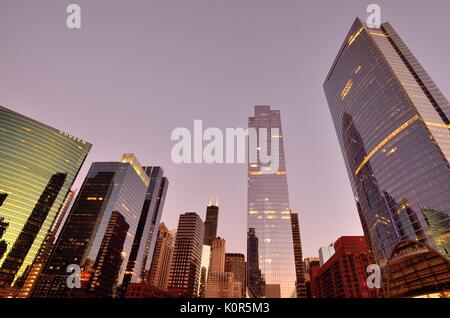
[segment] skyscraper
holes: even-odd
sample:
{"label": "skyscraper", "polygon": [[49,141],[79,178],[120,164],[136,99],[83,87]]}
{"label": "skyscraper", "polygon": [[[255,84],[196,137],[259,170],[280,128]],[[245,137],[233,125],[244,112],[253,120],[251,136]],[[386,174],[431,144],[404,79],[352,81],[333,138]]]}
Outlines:
{"label": "skyscraper", "polygon": [[[257,151],[259,155],[256,163],[249,162],[248,169],[248,228],[254,229],[254,236],[258,238],[259,267],[265,280],[266,290],[270,292],[270,297],[296,297],[296,271],[290,209],[289,200],[281,118],[279,110],[271,110],[269,106],[255,106],[255,116],[249,118],[248,127],[255,130],[258,137]],[[272,148],[272,144],[278,143],[278,152],[279,162],[277,171],[266,172],[271,168],[261,160],[262,151],[266,151]],[[249,154],[255,151],[251,147],[256,146],[249,143]],[[266,131],[267,141],[262,137]],[[254,254],[253,250],[247,253]],[[250,272],[249,279],[253,276]],[[250,266],[250,256],[248,260]]]}
{"label": "skyscraper", "polygon": [[297,213],[291,213],[291,220],[293,240],[295,261],[296,277],[296,292],[297,298],[306,298],[306,287],[304,278],[303,257],[301,244],[300,229],[299,221]]}
{"label": "skyscraper", "polygon": [[218,199],[218,195],[216,195],[216,202],[214,205],[212,202],[212,198],[210,198],[210,201],[206,212],[205,223],[204,221],[205,228],[204,245],[207,245],[212,246],[212,242],[216,239],[217,235],[217,231],[219,212]]}
{"label": "skyscraper", "polygon": [[188,212],[180,215],[175,242],[175,246],[169,280],[169,290],[183,297],[193,297],[197,296],[198,290],[198,286],[200,279],[202,251],[204,235],[204,225],[199,215],[193,212]]}
{"label": "skyscraper", "polygon": [[[137,227],[138,222],[150,180],[133,154],[124,154],[120,162],[97,162],[93,163],[58,238],[49,260],[46,265],[33,294],[36,297],[69,297],[69,290],[66,284],[67,274],[66,270],[68,265],[75,264],[80,266],[90,283],[98,272],[101,259],[110,259],[114,256],[115,264],[109,264],[115,268],[119,261],[119,271],[115,280],[115,284],[121,284]],[[111,235],[111,229],[117,230],[116,235],[120,238],[124,230],[128,226],[127,234],[123,243],[120,260],[115,256],[120,246],[121,242],[112,237],[107,241]],[[102,290],[98,296],[104,296],[106,291]],[[104,254],[110,252],[115,254],[110,256]]]}
{"label": "skyscraper", "polygon": [[207,245],[203,245],[202,252],[201,266],[200,279],[198,291],[198,295],[202,298],[205,297],[206,287],[209,272],[211,257],[211,246]]}
{"label": "skyscraper", "polygon": [[225,253],[225,272],[230,272],[234,274],[234,281],[240,283],[240,288],[239,297],[246,298],[246,266],[245,257],[243,254],[235,253]]}
{"label": "skyscraper", "polygon": [[211,251],[211,255],[210,272],[224,272],[225,270],[225,260],[226,242],[225,240],[219,237],[217,237],[212,243]]}
{"label": "skyscraper", "polygon": [[400,242],[409,240],[423,242],[450,260],[450,227],[446,223],[450,215],[450,105],[414,56],[389,23],[385,23],[378,29],[368,27],[356,18],[342,46],[324,83],[324,88],[344,158],[365,236],[379,265],[384,266],[390,260],[394,247]]}
{"label": "skyscraper", "polygon": [[145,200],[142,209],[132,248],[128,262],[125,276],[123,282],[122,290],[124,295],[129,282],[140,282],[149,280],[150,269],[158,235],[158,230],[163,210],[166,195],[169,183],[168,179],[164,177],[164,173],[161,167],[144,167],[143,169],[150,180]]}
{"label": "skyscraper", "polygon": [[367,275],[366,268],[371,262],[371,255],[364,238],[359,236],[345,236],[338,239],[334,244],[335,248],[335,252],[331,258],[321,266],[317,273],[313,278],[311,283],[315,285],[318,298],[376,298],[380,297],[380,289],[374,288],[369,288],[366,284]]}
{"label": "skyscraper", "polygon": [[100,297],[109,298],[113,296],[113,288],[116,283],[123,260],[122,252],[129,226],[124,216],[120,212],[114,211],[110,214],[110,219],[108,224],[94,265],[92,270],[92,274],[89,279],[88,288],[95,296]]}
{"label": "skyscraper", "polygon": [[168,230],[164,223],[161,223],[159,227],[158,237],[153,257],[150,271],[149,278],[150,285],[162,290],[167,290],[167,288],[174,247],[174,236],[172,232]]}
{"label": "skyscraper", "polygon": [[86,141],[31,119],[0,106],[0,147],[1,151],[0,164],[0,228],[1,235],[0,244],[0,285],[9,286],[16,283],[20,277],[22,282],[27,278],[22,276],[28,271],[49,234],[73,182],[91,147]]}
{"label": "skyscraper", "polygon": [[247,235],[247,281],[249,290],[249,294],[255,297],[265,297],[265,283],[264,278],[259,267],[259,240],[255,233],[255,229],[249,228]]}

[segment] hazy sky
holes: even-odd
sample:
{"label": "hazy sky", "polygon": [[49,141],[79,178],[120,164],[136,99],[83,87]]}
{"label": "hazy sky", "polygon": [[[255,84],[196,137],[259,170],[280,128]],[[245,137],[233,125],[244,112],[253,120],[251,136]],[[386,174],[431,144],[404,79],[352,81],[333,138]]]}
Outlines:
{"label": "hazy sky", "polygon": [[[79,188],[92,161],[116,161],[125,152],[134,152],[143,165],[162,165],[170,182],[163,219],[171,228],[175,228],[180,212],[195,211],[203,218],[210,193],[220,193],[219,234],[227,239],[227,251],[244,252],[246,248],[246,165],[174,165],[169,154],[174,144],[170,139],[171,131],[178,127],[193,128],[193,119],[202,119],[205,127],[247,127],[247,117],[253,115],[253,104],[268,104],[281,111],[283,125],[291,208],[300,214],[301,230],[304,256],[316,256],[318,247],[326,245],[343,235],[358,235],[362,233],[344,163],[322,87],[323,81],[356,15],[366,19],[365,6],[374,2],[382,6],[382,21],[390,21],[446,96],[450,98],[450,48],[449,1],[374,1],[215,0],[106,1],[94,0],[48,1],[0,0],[0,104],[89,141],[94,145],[76,183]],[[80,4],[82,11],[82,29],[70,31],[66,26],[66,6],[71,3]]]}

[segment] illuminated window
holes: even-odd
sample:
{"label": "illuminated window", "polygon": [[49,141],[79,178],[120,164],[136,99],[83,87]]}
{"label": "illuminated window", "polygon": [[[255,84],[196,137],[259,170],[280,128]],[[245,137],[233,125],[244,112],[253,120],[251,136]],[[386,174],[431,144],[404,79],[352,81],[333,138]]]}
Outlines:
{"label": "illuminated window", "polygon": [[350,78],[346,84],[341,93],[341,100],[345,99],[345,98],[349,93],[353,85],[353,81]]}

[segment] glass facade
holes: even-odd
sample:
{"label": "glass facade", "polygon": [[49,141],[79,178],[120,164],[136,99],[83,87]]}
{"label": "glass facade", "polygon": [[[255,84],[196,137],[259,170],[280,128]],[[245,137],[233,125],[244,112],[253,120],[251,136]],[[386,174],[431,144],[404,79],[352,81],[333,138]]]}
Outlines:
{"label": "glass facade", "polygon": [[[90,282],[100,282],[104,279],[100,276],[108,275],[106,266],[104,274],[100,259],[106,259],[112,256],[104,254],[109,250],[115,255],[120,246],[120,258],[114,266],[114,271],[118,263],[118,271],[117,276],[114,280],[116,284],[121,284],[124,276],[127,262],[129,257],[149,182],[148,178],[136,158],[131,154],[125,154],[120,162],[96,162],[92,164],[86,178],[55,245],[50,258],[46,265],[33,294],[34,297],[68,297],[69,293],[66,282],[67,276],[66,267],[71,264],[79,264],[84,274]],[[117,241],[112,245],[106,240],[111,239],[111,228],[118,228],[117,236],[122,234],[124,227],[128,228],[123,242]],[[104,288],[100,295],[104,295]],[[110,223],[113,217],[114,222]],[[95,292],[95,288],[90,287]],[[116,223],[120,225],[115,227]]]}
{"label": "glass facade", "polygon": [[14,284],[18,285],[26,279],[26,275],[49,234],[67,195],[91,147],[89,143],[69,134],[43,124],[0,106],[0,284],[8,286]]}
{"label": "glass facade", "polygon": [[450,201],[450,105],[389,23],[382,24],[380,29],[369,28],[356,19],[324,83],[324,88],[344,158],[364,232],[378,263],[384,266],[390,257],[394,247],[399,241],[412,240],[425,243],[450,260],[450,229],[449,225]]}
{"label": "glass facade", "polygon": [[147,191],[146,196],[140,217],[128,263],[126,272],[123,283],[123,292],[126,292],[126,288],[130,282],[136,283],[149,280],[150,268],[156,243],[158,236],[158,230],[163,210],[166,195],[169,183],[168,179],[162,175],[164,175],[162,167],[143,167],[144,170],[150,181]]}
{"label": "glass facade", "polygon": [[[247,244],[258,241],[258,251],[247,250],[250,255],[258,255],[259,268],[252,266],[256,273],[249,273],[249,279],[253,279],[260,269],[267,290],[274,291],[268,296],[285,298],[296,297],[296,270],[294,256],[294,249],[289,201],[281,119],[279,110],[271,110],[269,106],[255,106],[255,116],[249,118],[248,127],[256,130],[258,137],[261,128],[267,129],[267,140],[258,140],[258,151],[264,147],[271,149],[272,139],[279,138],[279,168],[277,172],[272,174],[265,174],[260,172],[267,166],[262,164],[258,155],[258,164],[249,163],[248,168],[248,226],[249,232],[253,236]],[[271,128],[278,129],[279,136],[271,135]],[[251,286],[249,281],[249,287],[258,290],[260,286]],[[249,267],[252,260],[249,256]]]}
{"label": "glass facade", "polygon": [[135,236],[147,189],[149,185],[149,179],[143,170],[142,167],[134,156],[130,154],[125,154],[120,162],[116,162],[108,163],[104,162],[100,163],[94,163],[87,177],[89,177],[100,172],[104,172],[115,171],[113,188],[110,191],[109,196],[103,208],[102,217],[85,258],[82,263],[87,267],[95,261],[98,255],[100,247],[108,225],[111,214],[114,211],[120,212],[124,217],[129,226],[128,232],[123,247],[122,255],[123,259],[122,265],[118,277],[118,282],[120,285],[125,274],[126,265],[132,249],[133,240]]}

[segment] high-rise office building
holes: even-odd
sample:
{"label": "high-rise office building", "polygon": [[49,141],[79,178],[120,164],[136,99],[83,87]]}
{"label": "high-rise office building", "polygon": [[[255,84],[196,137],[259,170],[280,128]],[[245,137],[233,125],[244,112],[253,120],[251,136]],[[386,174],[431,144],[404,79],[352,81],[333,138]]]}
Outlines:
{"label": "high-rise office building", "polygon": [[118,278],[120,269],[123,261],[123,248],[128,231],[129,225],[123,215],[117,211],[113,211],[110,216],[110,219],[108,224],[94,265],[92,271],[89,281],[88,286],[89,291],[94,295],[98,297],[111,298],[113,295],[113,290]]}
{"label": "high-rise office building", "polygon": [[226,246],[226,242],[223,238],[217,237],[212,243],[211,249],[211,253],[210,272],[224,272],[225,270],[225,258]]}
{"label": "high-rise office building", "polygon": [[[258,239],[259,267],[265,280],[266,288],[271,297],[296,297],[296,271],[289,199],[283,137],[280,110],[271,110],[270,106],[255,106],[255,116],[248,119],[248,127],[256,132],[258,144],[253,146],[249,141],[249,155],[257,150],[258,157],[255,163],[249,161],[248,170],[248,228],[254,229],[255,235]],[[265,160],[261,160],[263,151],[266,155],[271,153],[272,145],[278,144],[278,170],[273,172],[269,164],[264,164]],[[271,154],[273,159],[276,154]],[[251,255],[254,251],[248,251]]]}
{"label": "high-rise office building", "polygon": [[245,255],[238,253],[225,253],[225,272],[230,272],[234,274],[234,279],[235,283],[240,283],[240,291],[238,297],[246,298],[246,268]]}
{"label": "high-rise office building", "polygon": [[174,247],[174,237],[173,233],[166,227],[164,223],[161,223],[159,227],[158,237],[155,248],[150,269],[149,279],[150,285],[162,290],[167,290],[167,288]]}
{"label": "high-rise office building", "polygon": [[384,267],[390,258],[396,245],[406,240],[419,241],[437,251],[446,258],[450,260],[450,228],[447,223],[450,216],[450,105],[420,64],[389,23],[382,24],[380,28],[369,28],[356,18],[341,48],[324,83],[324,88],[344,158],[364,232],[378,264]]}
{"label": "high-rise office building", "polygon": [[124,294],[129,282],[140,282],[149,280],[150,269],[157,239],[158,239],[158,230],[163,210],[166,195],[169,183],[168,179],[164,175],[162,167],[145,167],[143,168],[150,181],[145,200],[140,217],[128,263],[126,273],[123,282],[122,290]]}
{"label": "high-rise office building", "polygon": [[[122,281],[136,230],[150,180],[134,155],[130,154],[124,154],[120,162],[97,162],[93,163],[88,173],[58,238],[33,294],[34,297],[68,297],[70,291],[66,284],[68,265],[75,264],[80,266],[88,282],[96,276],[96,264],[100,264],[100,258],[106,259],[105,251],[117,252],[120,242],[114,241],[114,245],[105,246],[105,239],[110,233],[111,226],[118,231],[117,235],[120,236],[127,223],[128,227],[121,254],[120,267],[115,284],[120,285]],[[124,219],[123,223],[116,220],[111,224],[111,217],[114,212],[118,212]]]}
{"label": "high-rise office building", "polygon": [[240,292],[242,287],[240,283],[236,284],[234,277],[234,273],[230,272],[225,272],[225,265],[226,243],[224,239],[218,237],[213,240],[211,248],[211,258],[208,276],[206,281],[205,298],[231,298],[236,297],[236,292],[239,293],[238,297],[240,296]]}
{"label": "high-rise office building", "polygon": [[264,278],[259,267],[259,240],[255,233],[255,229],[249,228],[247,235],[247,282],[250,295],[254,297],[265,297],[265,283]]}
{"label": "high-rise office building", "polygon": [[331,244],[331,245],[319,248],[319,252],[318,250],[319,255],[320,265],[321,267],[335,252],[335,250],[333,244]]}
{"label": "high-rise office building", "polygon": [[181,215],[179,219],[171,268],[169,282],[169,291],[176,293],[181,296],[186,297],[196,297],[198,292],[198,285],[200,280],[202,252],[204,235],[204,225],[199,215],[193,212],[188,212]]}
{"label": "high-rise office building", "polygon": [[369,288],[366,283],[368,275],[366,271],[368,265],[371,264],[371,254],[366,244],[364,236],[345,236],[338,239],[334,244],[335,252],[331,258],[319,269],[312,282],[317,290],[317,298],[376,298],[380,297],[380,289],[376,288]]}
{"label": "high-rise office building", "polygon": [[0,194],[1,198],[0,221],[3,226],[0,242],[0,285],[6,286],[15,285],[19,281],[23,282],[26,278],[24,274],[28,272],[39,251],[44,243],[56,219],[66,197],[91,147],[86,141],[31,119],[0,106]]}
{"label": "high-rise office building", "polygon": [[300,229],[298,214],[291,212],[291,220],[293,240],[295,261],[296,277],[296,292],[297,298],[306,298],[306,287],[304,278],[303,257],[301,244]]}
{"label": "high-rise office building", "polygon": [[207,245],[203,245],[202,254],[201,265],[200,280],[199,284],[198,293],[199,297],[203,298],[205,297],[206,287],[209,272],[211,257],[211,246]]}
{"label": "high-rise office building", "polygon": [[217,231],[219,212],[218,195],[216,195],[216,201],[214,205],[212,202],[212,196],[210,199],[209,205],[208,205],[206,213],[205,222],[204,221],[205,228],[204,245],[207,245],[212,246],[212,242],[216,239],[217,235]]}

